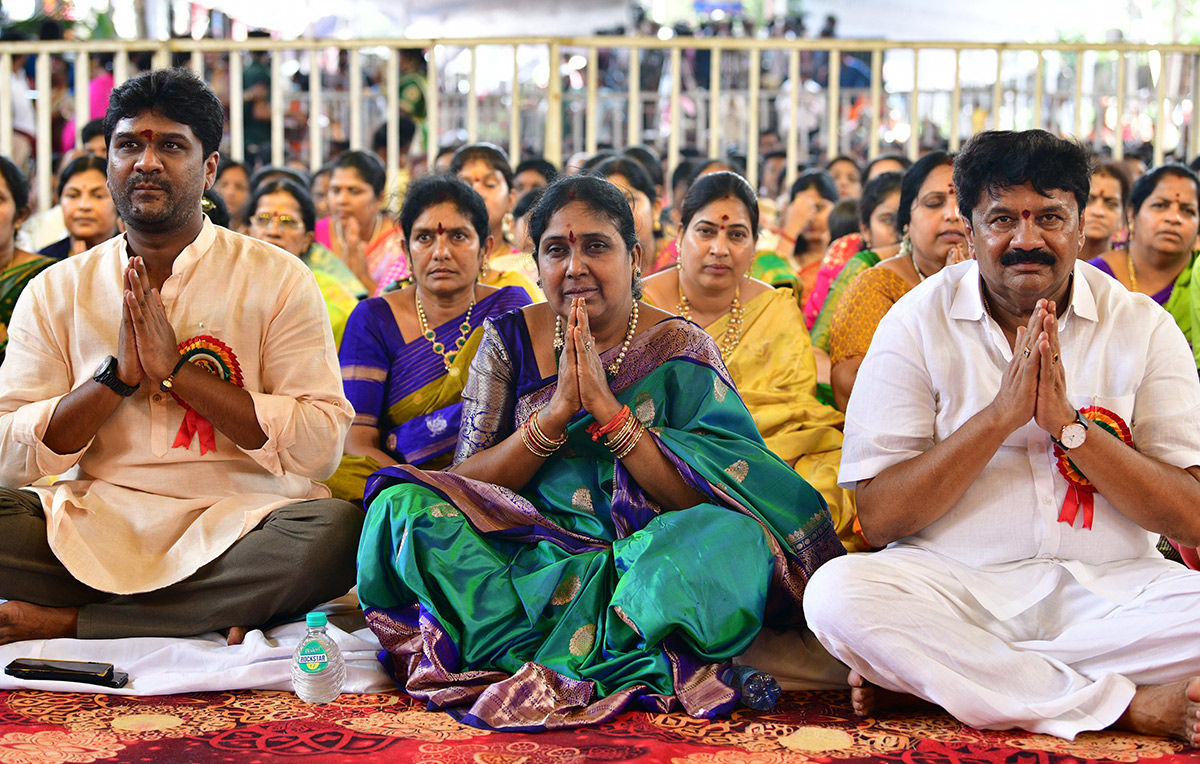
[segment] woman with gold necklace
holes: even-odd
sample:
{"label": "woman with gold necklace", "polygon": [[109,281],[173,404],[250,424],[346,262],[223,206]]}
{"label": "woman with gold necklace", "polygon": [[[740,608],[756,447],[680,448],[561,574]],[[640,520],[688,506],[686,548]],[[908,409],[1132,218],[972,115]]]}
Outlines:
{"label": "woman with gold necklace", "polygon": [[822,494],[829,508],[838,536],[849,550],[860,551],[870,548],[857,530],[853,493],[836,485],[841,455],[843,414],[818,402],[816,395],[816,364],[802,315],[790,288],[777,289],[746,275],[754,258],[759,224],[757,198],[747,181],[735,173],[724,171],[702,176],[690,188],[682,204],[678,267],[652,276],[645,281],[646,299],[700,325],[715,339],[725,364],[767,447]]}
{"label": "woman with gold necklace", "polygon": [[463,422],[454,466],[440,473],[407,466],[384,468],[371,481],[359,554],[358,596],[387,654],[384,660],[407,693],[479,727],[543,730],[601,722],[624,709],[682,710],[709,719],[730,713],[739,695],[722,679],[731,659],[745,651],[764,625],[800,625],[804,584],[819,564],[843,553],[817,492],[765,448],[721,361],[716,345],[699,327],[638,301],[636,264],[641,253],[631,209],[617,186],[596,177],[572,175],[549,186],[531,214],[530,230],[547,299],[488,321],[464,396]]}
{"label": "woman with gold necklace", "polygon": [[1125,250],[1110,251],[1088,262],[1117,279],[1130,291],[1146,294],[1170,313],[1193,347],[1192,275],[1198,231],[1198,191],[1200,184],[1195,173],[1183,165],[1170,164],[1151,169],[1133,184],[1129,197],[1131,218],[1129,243]]}
{"label": "woman with gold necklace", "polygon": [[514,287],[495,288],[476,283],[489,243],[486,206],[478,194],[458,180],[433,175],[410,183],[399,217],[402,245],[411,265],[414,284],[359,303],[347,321],[339,353],[346,395],[357,412],[345,442],[345,453],[338,471],[327,482],[336,497],[361,501],[367,477],[380,467],[406,463],[437,470],[450,462],[459,431],[463,389],[471,361],[478,346],[484,320],[530,303],[525,291]]}

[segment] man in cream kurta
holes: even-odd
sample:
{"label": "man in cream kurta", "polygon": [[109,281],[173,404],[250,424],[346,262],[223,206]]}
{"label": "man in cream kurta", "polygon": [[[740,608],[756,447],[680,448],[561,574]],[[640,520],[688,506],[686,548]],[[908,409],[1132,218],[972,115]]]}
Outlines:
{"label": "man in cream kurta", "polygon": [[805,618],[822,643],[853,670],[850,677],[856,710],[871,714],[876,686],[932,700],[969,725],[985,728],[1019,728],[1071,738],[1083,731],[1117,727],[1200,743],[1200,574],[1164,559],[1155,548],[1159,533],[1194,542],[1200,530],[1200,389],[1186,341],[1169,314],[1142,295],[1132,294],[1093,267],[1075,260],[1083,241],[1082,213],[1088,194],[1088,160],[1083,148],[1040,131],[980,134],[955,159],[955,184],[976,260],[945,268],[898,301],[880,325],[856,381],[848,409],[840,479],[846,488],[856,487],[864,535],[885,550],[834,560],[816,573],[805,593]]}
{"label": "man in cream kurta", "polygon": [[321,483],[337,466],[352,410],[342,391],[333,339],[319,290],[306,266],[278,248],[214,226],[200,213],[200,193],[213,182],[221,106],[206,85],[180,69],[143,75],[117,89],[108,113],[109,185],[129,232],[42,273],[27,289],[13,313],[8,354],[0,372],[0,596],[0,642],[43,636],[175,635],[265,625],[345,593],[352,585],[361,512],[332,498]]}

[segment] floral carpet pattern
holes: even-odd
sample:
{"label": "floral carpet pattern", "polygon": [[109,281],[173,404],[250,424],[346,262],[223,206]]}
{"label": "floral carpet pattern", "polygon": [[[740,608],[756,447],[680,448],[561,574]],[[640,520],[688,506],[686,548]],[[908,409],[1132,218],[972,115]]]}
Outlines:
{"label": "floral carpet pattern", "polygon": [[774,712],[737,711],[730,719],[706,722],[677,714],[625,713],[609,724],[577,730],[529,734],[488,732],[459,724],[442,712],[431,712],[399,692],[370,695],[344,695],[327,706],[306,705],[290,693],[255,691],[193,694],[143,698],[97,694],[12,691],[0,693],[0,764],[91,764],[95,762],[184,762],[195,764],[222,762],[323,762],[351,764],[381,761],[432,764],[566,764],[572,762],[662,762],[668,764],[853,764],[857,762],[893,762],[897,764],[1081,764],[1150,761],[1166,764],[1200,763],[1200,751],[1172,741],[1125,734],[1087,733],[1072,741],[1020,732],[983,732],[964,727],[941,713],[900,713],[865,719],[853,717],[845,692],[786,693]]}

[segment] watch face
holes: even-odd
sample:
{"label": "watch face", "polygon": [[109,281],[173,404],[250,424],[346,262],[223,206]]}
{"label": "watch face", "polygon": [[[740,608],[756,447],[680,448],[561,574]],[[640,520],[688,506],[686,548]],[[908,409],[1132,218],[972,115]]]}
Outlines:
{"label": "watch face", "polygon": [[1061,442],[1066,449],[1073,449],[1083,444],[1086,438],[1086,429],[1082,424],[1074,423],[1065,427],[1062,432]]}

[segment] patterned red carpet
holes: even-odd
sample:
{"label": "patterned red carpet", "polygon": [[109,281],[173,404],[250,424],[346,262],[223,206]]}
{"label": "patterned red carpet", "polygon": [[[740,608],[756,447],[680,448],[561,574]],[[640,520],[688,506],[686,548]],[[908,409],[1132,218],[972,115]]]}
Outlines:
{"label": "patterned red carpet", "polygon": [[787,693],[775,713],[739,712],[727,721],[705,722],[678,715],[624,714],[614,723],[590,729],[534,735],[485,732],[458,724],[442,713],[430,713],[400,693],[344,696],[328,706],[305,705],[288,692],[203,693],[149,698],[25,691],[0,692],[0,764],[90,764],[94,762],[138,762],[204,764],[219,762],[332,762],[336,763],[415,762],[450,764],[566,764],[570,762],[667,762],[671,764],[762,764],[886,762],[901,764],[1082,764],[1152,760],[1164,764],[1200,761],[1200,751],[1167,740],[1103,733],[1086,734],[1073,742],[1018,732],[980,732],[965,728],[942,714],[899,714],[877,719],[856,719],[850,712],[845,692]]}

